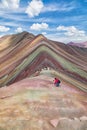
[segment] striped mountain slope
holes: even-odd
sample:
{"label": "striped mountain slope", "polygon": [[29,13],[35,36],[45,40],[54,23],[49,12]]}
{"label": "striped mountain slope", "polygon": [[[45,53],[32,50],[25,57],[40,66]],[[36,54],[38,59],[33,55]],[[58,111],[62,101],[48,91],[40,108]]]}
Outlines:
{"label": "striped mountain slope", "polygon": [[[85,48],[81,48],[68,45],[58,42],[53,41],[48,39],[42,35],[39,35],[35,36],[32,34],[26,32],[22,32],[22,33],[11,36],[7,36],[9,37],[0,41],[2,42],[0,44],[3,46],[0,52],[0,87],[11,84],[18,81],[31,76],[38,71],[39,71],[44,68],[48,68],[47,67],[54,69],[57,72],[63,75],[65,75],[72,79],[73,79],[78,82],[84,84],[84,86],[82,85],[79,87],[82,89],[87,90],[86,83],[87,85],[87,49]],[[6,42],[6,39],[10,39],[8,40]],[[63,77],[62,75],[61,79]]]}

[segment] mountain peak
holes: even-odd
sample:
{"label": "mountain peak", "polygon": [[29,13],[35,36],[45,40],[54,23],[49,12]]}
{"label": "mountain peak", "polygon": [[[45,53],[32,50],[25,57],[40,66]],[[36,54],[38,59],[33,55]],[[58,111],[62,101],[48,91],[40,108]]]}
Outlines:
{"label": "mountain peak", "polygon": [[[87,81],[86,78],[86,66],[87,60],[86,62],[87,53],[86,49],[82,48],[85,50],[83,52],[81,48],[78,48],[65,45],[67,44],[62,44],[58,42],[52,41],[46,38],[44,35],[40,34],[36,36],[35,36],[32,34],[25,31],[18,34],[11,35],[7,37],[8,38],[2,40],[0,58],[0,86],[2,86],[10,84],[14,82],[16,82],[30,76],[39,70],[44,68],[45,66],[46,68],[49,67],[55,69],[60,72],[70,76],[74,78],[77,78],[78,76],[78,80],[85,83]],[[77,56],[77,52],[78,50],[78,54]],[[83,58],[84,56],[84,60]]]}
{"label": "mountain peak", "polygon": [[76,43],[71,41],[71,42],[68,43],[68,45],[77,46],[78,47],[87,48],[87,41],[85,42],[80,43]]}

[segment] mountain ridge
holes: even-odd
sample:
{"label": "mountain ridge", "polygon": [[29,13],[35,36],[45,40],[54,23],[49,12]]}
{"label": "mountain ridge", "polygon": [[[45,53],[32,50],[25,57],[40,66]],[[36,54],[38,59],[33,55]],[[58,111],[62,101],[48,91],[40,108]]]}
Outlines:
{"label": "mountain ridge", "polygon": [[83,48],[87,48],[87,41],[85,42],[77,43],[73,42],[69,42],[68,45],[75,46]]}
{"label": "mountain ridge", "polygon": [[[20,41],[15,43],[15,41],[13,45],[14,46],[9,46],[2,51],[0,53],[0,86],[3,86],[11,84],[18,81],[30,76],[40,69],[42,69],[46,67],[49,67],[55,69],[55,70],[63,73],[75,79],[77,76],[77,80],[80,82],[83,82],[85,85],[87,82],[87,68],[86,66],[87,62],[86,55],[87,57],[87,52],[86,48],[81,48],[75,47],[68,45],[66,45],[63,43],[52,41],[40,34],[36,36],[25,32],[18,34],[16,37],[18,36],[20,40],[20,36],[22,39],[20,43]],[[27,38],[26,36],[27,34]],[[14,39],[16,40],[16,38]],[[83,58],[84,56],[84,60]],[[25,37],[22,37],[23,36]],[[17,40],[18,41],[18,38]]]}

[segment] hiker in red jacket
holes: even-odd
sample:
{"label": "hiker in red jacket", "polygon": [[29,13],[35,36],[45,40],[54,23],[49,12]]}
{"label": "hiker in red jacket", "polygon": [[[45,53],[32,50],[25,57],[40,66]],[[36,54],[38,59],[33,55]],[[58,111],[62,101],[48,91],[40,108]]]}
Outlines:
{"label": "hiker in red jacket", "polygon": [[59,86],[60,82],[60,80],[56,78],[54,80],[54,84],[57,88]]}

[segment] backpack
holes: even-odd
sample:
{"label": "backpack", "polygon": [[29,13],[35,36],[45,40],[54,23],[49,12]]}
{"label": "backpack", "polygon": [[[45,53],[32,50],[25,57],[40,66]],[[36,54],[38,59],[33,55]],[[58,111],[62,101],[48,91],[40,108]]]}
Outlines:
{"label": "backpack", "polygon": [[60,79],[59,82],[60,83],[61,83]]}

